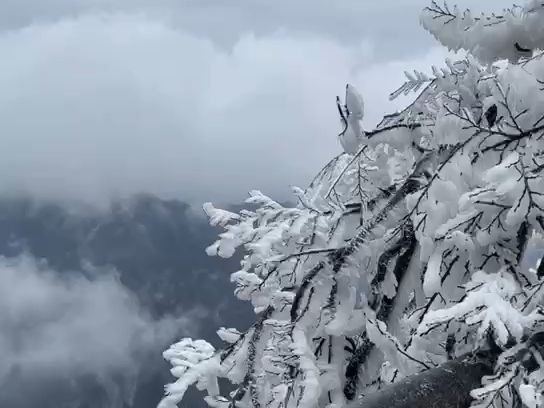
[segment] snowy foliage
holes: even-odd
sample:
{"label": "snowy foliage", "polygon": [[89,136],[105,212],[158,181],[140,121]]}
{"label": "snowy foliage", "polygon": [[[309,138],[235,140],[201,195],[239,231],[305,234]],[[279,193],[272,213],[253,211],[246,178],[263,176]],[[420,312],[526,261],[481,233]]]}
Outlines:
{"label": "snowy foliage", "polygon": [[499,59],[507,59],[514,63],[518,62],[520,58],[532,56],[533,50],[541,48],[544,41],[544,26],[542,22],[544,15],[544,5],[541,0],[529,0],[524,7],[516,6],[496,14],[486,15],[475,15],[469,10],[460,10],[456,7],[450,8],[447,4],[441,5],[434,0],[431,6],[427,7],[422,15],[421,20],[423,26],[445,46],[453,50],[466,50],[485,63],[491,63]]}
{"label": "snowy foliage", "polygon": [[342,107],[340,99],[341,98],[337,97],[337,105],[343,129],[339,135],[340,142],[346,153],[352,154],[356,153],[363,138],[362,124],[361,124],[364,114],[364,103],[361,96],[354,87],[348,84],[346,85],[345,102]]}
{"label": "snowy foliage", "polygon": [[[227,346],[215,352],[206,344],[184,340],[165,354],[179,380],[169,387],[160,408],[175,407],[189,384],[195,383],[210,393],[206,400],[211,407],[294,408],[341,408],[358,397],[467,353],[486,350],[495,354],[495,374],[482,379],[482,387],[471,392],[476,407],[509,406],[541,407],[544,388],[544,262],[528,269],[521,266],[528,260],[527,248],[544,233],[544,73],[544,3],[532,0],[525,6],[506,10],[500,15],[478,16],[434,3],[423,12],[422,23],[445,47],[468,52],[462,61],[446,61],[444,69],[433,68],[433,74],[407,73],[407,81],[392,97],[419,90],[416,101],[400,113],[387,116],[373,131],[362,130],[363,102],[356,90],[348,84],[344,103],[337,101],[342,126],[339,139],[345,151],[330,161],[307,188],[294,190],[299,205],[289,209],[258,191],[251,192],[248,201],[259,209],[233,214],[216,209],[208,203],[205,208],[213,224],[225,228],[207,254],[230,257],[238,250],[245,252],[240,269],[232,274],[236,296],[253,304],[257,321],[245,332],[222,328],[219,333]],[[216,384],[219,377],[226,378],[236,387],[230,394],[222,395]]]}

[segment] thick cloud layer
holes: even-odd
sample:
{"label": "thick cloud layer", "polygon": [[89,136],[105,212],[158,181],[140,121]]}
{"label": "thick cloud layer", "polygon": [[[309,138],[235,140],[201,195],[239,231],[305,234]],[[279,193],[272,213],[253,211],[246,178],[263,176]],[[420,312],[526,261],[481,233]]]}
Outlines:
{"label": "thick cloud layer", "polygon": [[[280,28],[299,33],[317,33],[345,44],[358,44],[363,37],[379,44],[377,54],[386,61],[397,55],[423,55],[433,42],[418,26],[417,21],[420,10],[430,4],[430,0],[384,0],[378,1],[366,0],[345,0],[334,2],[327,0],[250,0],[231,0],[227,1],[207,0],[50,0],[2,0],[3,7],[0,16],[0,29],[17,28],[36,21],[54,21],[62,18],[96,11],[115,12],[130,12],[139,11],[169,19],[173,23],[195,34],[206,37],[223,46],[233,45],[244,32],[252,32],[258,35],[268,35]],[[512,0],[452,0],[451,4],[457,4],[461,7],[470,7],[476,12],[480,10],[495,10],[512,5]]]}
{"label": "thick cloud layer", "polygon": [[429,64],[443,60],[444,51],[432,49],[425,58],[413,61],[374,62],[372,46],[346,47],[320,37],[290,36],[280,33],[264,37],[243,36],[231,50],[220,49],[208,40],[179,31],[164,23],[144,15],[91,15],[50,25],[38,25],[0,35],[0,54],[3,60],[0,81],[0,194],[26,193],[44,199],[80,200],[97,203],[143,191],[165,197],[176,197],[195,200],[239,200],[249,189],[259,188],[274,194],[286,192],[289,184],[304,184],[323,163],[339,151],[336,136],[339,127],[334,104],[334,95],[342,93],[346,80],[358,85],[367,101],[367,122],[370,127],[387,111],[403,105],[387,103],[387,93],[403,81],[402,70],[409,68],[427,69]]}
{"label": "thick cloud layer", "polygon": [[115,373],[136,374],[144,358],[162,349],[181,329],[191,327],[190,334],[195,335],[195,324],[190,322],[190,316],[155,321],[139,305],[133,294],[123,287],[112,273],[101,274],[90,280],[80,274],[72,273],[61,276],[28,256],[11,260],[0,258],[0,350],[0,387],[15,371],[27,378],[44,377],[51,379],[56,377],[90,375],[102,377]]}

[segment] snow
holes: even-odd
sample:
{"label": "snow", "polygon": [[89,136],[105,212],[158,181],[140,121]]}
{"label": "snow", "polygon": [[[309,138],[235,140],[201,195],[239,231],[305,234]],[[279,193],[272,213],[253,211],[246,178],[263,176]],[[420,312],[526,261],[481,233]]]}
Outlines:
{"label": "snow", "polygon": [[[231,395],[222,395],[215,378],[225,378],[236,387],[237,406],[252,408],[344,408],[349,404],[344,387],[352,383],[356,396],[471,352],[493,348],[497,358],[494,376],[482,378],[482,387],[472,392],[475,407],[513,406],[514,389],[527,407],[543,407],[544,362],[531,340],[544,330],[544,282],[534,270],[524,268],[534,237],[544,233],[544,95],[544,45],[544,7],[539,0],[501,13],[481,16],[434,3],[422,13],[422,25],[447,48],[467,51],[458,61],[445,60],[443,67],[431,67],[432,74],[406,72],[407,81],[391,97],[419,91],[416,101],[400,113],[387,116],[375,130],[363,131],[364,105],[362,97],[352,85],[346,85],[344,101],[336,100],[341,124],[339,137],[343,152],[328,162],[306,189],[292,187],[297,206],[282,205],[258,190],[251,191],[247,201],[258,209],[235,214],[204,204],[211,223],[224,229],[206,252],[229,258],[237,251],[245,253],[239,269],[231,274],[236,296],[254,305],[256,323],[245,332],[222,328],[217,333],[226,344],[224,351],[215,351],[204,343],[184,340],[165,355],[174,366],[172,373],[179,380],[168,388],[162,408],[175,407],[190,384],[209,390],[206,400],[211,407],[228,407]],[[520,355],[537,361],[537,369],[529,373],[522,364]]]}

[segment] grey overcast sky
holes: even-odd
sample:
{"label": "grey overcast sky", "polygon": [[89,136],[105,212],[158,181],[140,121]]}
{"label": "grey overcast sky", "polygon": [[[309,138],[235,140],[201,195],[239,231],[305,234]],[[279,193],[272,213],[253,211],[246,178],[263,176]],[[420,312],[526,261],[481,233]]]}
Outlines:
{"label": "grey overcast sky", "polygon": [[[401,107],[403,101],[387,102],[387,94],[403,82],[403,70],[416,68],[427,72],[431,64],[440,65],[447,53],[419,27],[418,14],[428,1],[418,0],[2,0],[0,10],[0,194],[28,194],[44,199],[104,204],[113,198],[144,192],[199,202],[206,200],[239,201],[249,189],[257,188],[283,198],[292,184],[303,185],[327,159],[339,152],[334,95],[341,94],[346,81],[358,86],[367,105],[366,126],[371,127],[385,113]],[[511,5],[503,0],[458,1],[459,6],[491,11]]]}

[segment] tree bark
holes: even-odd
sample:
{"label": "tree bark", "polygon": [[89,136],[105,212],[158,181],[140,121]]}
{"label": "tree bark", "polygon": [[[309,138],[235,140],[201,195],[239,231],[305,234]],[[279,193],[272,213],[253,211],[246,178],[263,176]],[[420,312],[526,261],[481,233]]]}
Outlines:
{"label": "tree bark", "polygon": [[468,408],[472,400],[469,394],[471,390],[480,387],[482,376],[491,374],[493,363],[491,358],[482,355],[478,357],[467,357],[447,362],[440,366],[401,380],[397,383],[387,386],[383,389],[349,403],[348,408]]}

